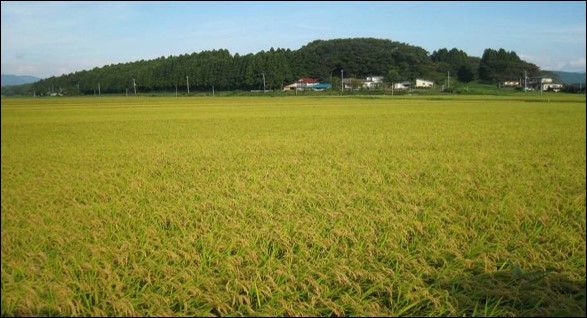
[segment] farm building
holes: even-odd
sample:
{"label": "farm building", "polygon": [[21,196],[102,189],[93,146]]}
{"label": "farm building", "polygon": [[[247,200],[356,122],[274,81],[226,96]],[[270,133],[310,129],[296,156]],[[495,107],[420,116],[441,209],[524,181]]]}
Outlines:
{"label": "farm building", "polygon": [[306,89],[321,90],[331,88],[331,84],[329,83],[322,83],[315,79],[309,78],[300,78],[294,83],[284,86],[283,90],[285,91],[292,90],[302,90]]}
{"label": "farm building", "polygon": [[418,88],[430,88],[434,86],[434,82],[432,81],[420,79],[416,79],[415,83],[415,87]]}
{"label": "farm building", "polygon": [[322,90],[331,88],[333,86],[329,83],[323,82],[319,82],[321,83],[314,84],[308,87],[311,89],[320,91]]}

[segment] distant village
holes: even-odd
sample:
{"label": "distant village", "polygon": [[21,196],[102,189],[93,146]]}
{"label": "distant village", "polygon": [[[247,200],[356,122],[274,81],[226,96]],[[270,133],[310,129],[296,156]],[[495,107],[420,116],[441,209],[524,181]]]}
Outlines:
{"label": "distant village", "polygon": [[[364,79],[344,78],[342,80],[344,90],[377,89],[389,88],[397,90],[408,90],[412,88],[423,89],[434,87],[434,81],[422,79],[417,79],[413,82],[409,81],[398,82],[391,85],[386,85],[383,80],[384,76],[369,76]],[[562,88],[564,84],[554,83],[552,78],[544,77],[529,77],[531,78],[504,81],[499,83],[499,87],[520,89],[528,91],[546,91],[559,92]],[[332,84],[327,82],[321,82],[312,78],[305,77],[299,79],[295,82],[283,87],[283,91],[306,90],[320,91],[332,88]]]}

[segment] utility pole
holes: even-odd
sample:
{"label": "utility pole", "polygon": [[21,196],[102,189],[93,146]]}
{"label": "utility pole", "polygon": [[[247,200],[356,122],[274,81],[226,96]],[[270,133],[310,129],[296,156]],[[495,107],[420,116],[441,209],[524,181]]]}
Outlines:
{"label": "utility pole", "polygon": [[449,89],[450,85],[450,71],[448,71],[447,80],[447,89]]}
{"label": "utility pole", "polygon": [[524,91],[526,94],[527,90],[527,73],[528,72],[524,71]]}
{"label": "utility pole", "polygon": [[186,76],[187,89],[187,93],[189,96],[189,76]]}
{"label": "utility pole", "polygon": [[212,88],[213,98],[215,96],[215,92],[214,85],[213,83]]}
{"label": "utility pole", "polygon": [[176,97],[178,97],[178,89],[177,84],[175,85],[176,91]]}
{"label": "utility pole", "polygon": [[263,91],[265,94],[266,91],[265,86],[266,88],[265,83],[265,75],[266,74],[262,73],[263,79],[263,89],[264,87]]}
{"label": "utility pole", "polygon": [[98,83],[98,90],[100,96],[101,94],[101,90],[100,83]]}
{"label": "utility pole", "polygon": [[344,91],[344,79],[343,75],[344,71],[345,70],[341,69],[341,93],[345,92]]}
{"label": "utility pole", "polygon": [[126,95],[128,98],[128,86],[126,89]]}
{"label": "utility pole", "polygon": [[136,83],[134,77],[133,80],[134,93],[136,96]]}

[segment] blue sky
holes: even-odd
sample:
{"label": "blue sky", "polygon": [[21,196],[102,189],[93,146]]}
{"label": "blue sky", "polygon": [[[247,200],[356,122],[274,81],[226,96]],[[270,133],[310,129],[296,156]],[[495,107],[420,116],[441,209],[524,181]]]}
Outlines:
{"label": "blue sky", "polygon": [[430,53],[441,48],[458,48],[473,56],[481,57],[485,48],[513,50],[522,58],[547,70],[586,72],[586,7],[585,2],[348,2],[122,2],[49,2],[1,1],[1,69],[3,74],[30,75],[44,78],[106,65],[214,49],[227,49],[232,53],[247,54],[275,48],[289,48],[294,50],[316,39],[367,37],[388,39],[422,47]]}

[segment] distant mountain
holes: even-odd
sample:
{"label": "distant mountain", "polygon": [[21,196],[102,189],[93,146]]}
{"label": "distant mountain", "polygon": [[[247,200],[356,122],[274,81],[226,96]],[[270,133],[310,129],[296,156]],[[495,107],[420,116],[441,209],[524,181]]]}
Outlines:
{"label": "distant mountain", "polygon": [[561,82],[568,85],[571,84],[577,84],[581,83],[585,84],[586,82],[586,73],[565,72],[561,71],[549,71],[552,73],[558,76]]}
{"label": "distant mountain", "polygon": [[1,86],[18,85],[32,83],[36,82],[40,80],[41,79],[33,76],[25,76],[27,75],[22,76],[5,74],[1,74]]}

